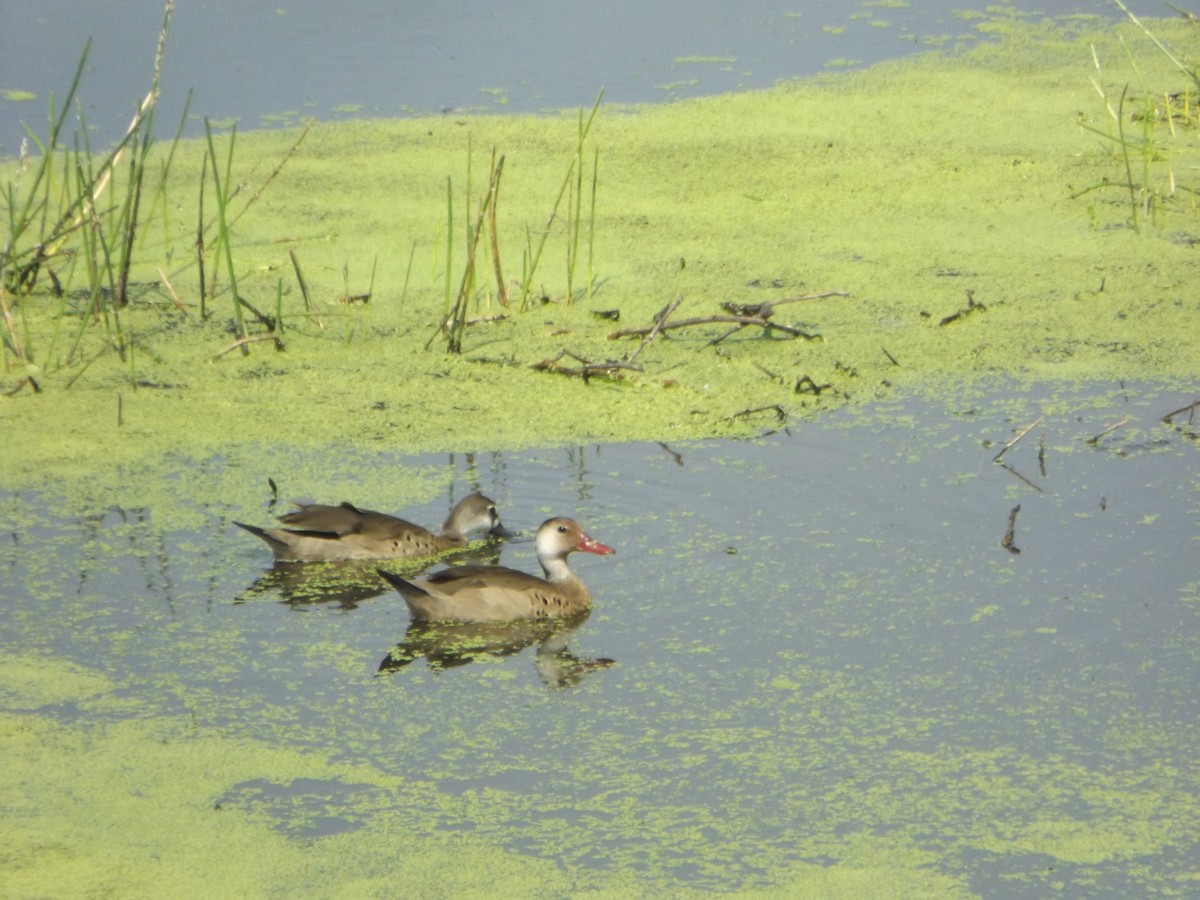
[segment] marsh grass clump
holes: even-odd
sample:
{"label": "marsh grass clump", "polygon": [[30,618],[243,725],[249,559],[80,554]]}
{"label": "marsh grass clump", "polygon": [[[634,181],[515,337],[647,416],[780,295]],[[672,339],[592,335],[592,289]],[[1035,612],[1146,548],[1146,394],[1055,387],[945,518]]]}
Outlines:
{"label": "marsh grass clump", "polygon": [[[0,252],[0,302],[4,324],[2,348],[4,366],[41,364],[64,352],[66,364],[77,360],[86,323],[94,320],[104,328],[104,346],[99,353],[116,352],[122,360],[131,360],[136,334],[122,323],[120,311],[130,303],[135,289],[131,277],[142,224],[164,206],[166,177],[179,133],[156,171],[151,165],[152,129],[159,92],[161,68],[173,3],[167,2],[154,60],[152,84],[120,142],[106,154],[93,152],[81,106],[77,112],[80,130],[70,145],[64,145],[64,129],[76,97],[91,45],[86,43],[68,90],[57,110],[52,100],[46,140],[41,140],[28,128],[19,167],[2,189],[5,233]],[[35,342],[24,303],[41,287],[59,302],[56,324],[42,347]],[[64,334],[61,326],[68,311],[78,312],[80,323],[73,333]],[[30,140],[37,146],[37,156],[27,152]]]}
{"label": "marsh grass clump", "polygon": [[[1115,3],[1151,41],[1173,68],[1187,79],[1182,89],[1164,90],[1149,87],[1129,46],[1121,41],[1127,57],[1140,83],[1134,87],[1127,83],[1118,89],[1105,81],[1098,52],[1092,47],[1094,69],[1093,84],[1104,103],[1106,124],[1103,128],[1080,119],[1080,126],[1104,139],[1105,151],[1120,165],[1120,174],[1072,193],[1072,199],[1097,191],[1117,190],[1124,195],[1129,214],[1128,223],[1138,233],[1149,223],[1157,224],[1164,205],[1175,204],[1196,210],[1200,192],[1200,183],[1193,176],[1200,164],[1194,156],[1200,147],[1200,69],[1159,39],[1119,0]],[[1186,172],[1182,179],[1176,174]]]}
{"label": "marsh grass clump", "polygon": [[[474,211],[470,210],[472,147],[468,141],[467,187],[468,209],[463,270],[454,289],[452,265],[455,258],[454,195],[452,179],[447,178],[446,197],[444,312],[436,333],[424,345],[428,349],[438,333],[444,336],[448,353],[461,354],[470,303],[490,302],[493,295],[502,307],[510,307],[511,296],[503,274],[497,214],[505,157],[492,150],[489,182]],[[593,149],[590,175],[585,183],[587,137],[599,111],[604,91],[600,91],[589,113],[579,112],[576,144],[562,182],[543,227],[535,233],[526,227],[520,279],[514,284],[520,295],[518,311],[525,312],[535,300],[536,277],[556,221],[564,221],[566,238],[565,305],[582,298],[591,299],[596,286],[594,248],[599,151]],[[496,284],[494,296],[488,286],[489,276],[478,272],[480,255],[490,256],[490,268]],[[586,285],[577,289],[577,273],[586,250]],[[566,198],[566,213],[560,213]],[[582,245],[586,228],[586,247]],[[481,241],[486,231],[489,240]],[[543,291],[536,295],[547,299]]]}

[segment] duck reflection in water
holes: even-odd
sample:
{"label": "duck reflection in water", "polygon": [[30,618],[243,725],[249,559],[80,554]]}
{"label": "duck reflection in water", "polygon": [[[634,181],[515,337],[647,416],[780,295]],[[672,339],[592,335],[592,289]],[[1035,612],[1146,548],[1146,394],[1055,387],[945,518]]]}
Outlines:
{"label": "duck reflection in water", "polygon": [[379,673],[393,672],[423,658],[431,670],[438,671],[464,666],[473,662],[495,660],[519,654],[528,647],[536,645],[535,666],[539,676],[546,685],[557,688],[578,685],[590,672],[610,667],[616,662],[612,659],[580,657],[571,652],[568,645],[571,638],[590,615],[590,609],[571,616],[494,622],[434,621],[413,618],[404,638],[380,663]]}

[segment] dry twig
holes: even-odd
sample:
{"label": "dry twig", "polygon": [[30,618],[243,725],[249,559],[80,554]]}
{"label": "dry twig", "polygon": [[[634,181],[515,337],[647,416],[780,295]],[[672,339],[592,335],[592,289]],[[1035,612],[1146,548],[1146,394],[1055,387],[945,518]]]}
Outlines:
{"label": "dry twig", "polygon": [[1022,439],[1035,427],[1044,420],[1044,416],[1040,416],[1023,429],[1016,435],[993,457],[993,461],[997,461],[1012,447]]}
{"label": "dry twig", "polygon": [[683,301],[683,295],[679,295],[673,302],[656,316],[654,326],[650,329],[637,349],[629,358],[630,364],[634,361],[648,343],[653,340],[665,325],[667,320]]}
{"label": "dry twig", "polygon": [[608,339],[613,340],[623,337],[644,335],[682,328],[713,324],[729,324],[734,326],[721,335],[709,342],[709,345],[717,344],[729,335],[749,326],[759,326],[765,331],[778,330],[795,337],[803,337],[810,340],[815,339],[820,335],[807,333],[798,328],[773,322],[759,317],[745,316],[712,315],[714,316],[696,317],[666,324],[656,323],[653,327],[627,329],[611,333]]}
{"label": "dry twig", "polygon": [[163,271],[161,267],[157,269],[161,282],[168,291],[177,310],[186,314],[186,310],[183,304],[168,277]]}
{"label": "dry twig", "polygon": [[1086,443],[1090,445],[1096,445],[1101,438],[1117,429],[1126,425],[1134,420],[1128,417],[1111,425],[1087,440]]}
{"label": "dry twig", "polygon": [[1200,405],[1200,398],[1190,403],[1166,414],[1161,419],[1164,423],[1171,424],[1171,420],[1178,415],[1187,411],[1189,423],[1192,421],[1196,410]]}
{"label": "dry twig", "polygon": [[[592,376],[599,375],[615,379],[621,378],[621,370],[627,370],[641,372],[642,368],[631,363],[609,360],[602,363],[595,363],[565,349],[554,356],[532,365],[532,369],[582,378],[586,383]],[[581,364],[576,367],[562,365],[560,362],[566,356]]]}
{"label": "dry twig", "polygon": [[277,350],[285,350],[284,345],[281,339],[276,335],[272,333],[240,338],[227,347],[215,354],[213,358],[215,360],[232,351],[243,347],[251,343],[267,341],[274,341]]}
{"label": "dry twig", "polygon": [[939,323],[939,327],[945,326],[966,316],[972,313],[986,311],[986,305],[974,301],[973,291],[968,290],[966,293],[968,300],[968,306],[959,310],[954,313],[943,318]]}
{"label": "dry twig", "polygon": [[745,409],[725,417],[720,421],[732,421],[744,417],[762,412],[774,412],[778,421],[783,422],[787,420],[787,413],[781,405],[777,404],[770,405],[753,408]]}
{"label": "dry twig", "polygon": [[610,333],[609,340],[633,336],[646,336],[647,341],[661,332],[674,329],[714,324],[727,324],[731,327],[709,342],[709,346],[716,345],[729,336],[747,327],[754,326],[762,328],[765,334],[774,329],[795,337],[803,337],[809,340],[817,339],[821,335],[808,333],[794,326],[784,325],[771,320],[775,305],[838,296],[849,296],[845,291],[831,291],[822,293],[790,298],[751,305],[739,305],[727,302],[721,306],[731,314],[696,317],[669,323],[665,320],[677,306],[682,298],[678,300],[663,313],[655,317],[655,324],[651,327],[626,329]]}

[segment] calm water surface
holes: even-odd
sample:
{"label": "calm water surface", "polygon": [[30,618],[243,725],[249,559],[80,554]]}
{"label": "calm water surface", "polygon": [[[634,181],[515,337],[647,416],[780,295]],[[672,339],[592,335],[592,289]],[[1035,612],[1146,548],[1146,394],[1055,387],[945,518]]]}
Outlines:
{"label": "calm water surface", "polygon": [[[597,599],[593,614],[572,633],[550,636],[522,631],[408,635],[406,666],[379,668],[406,639],[410,617],[397,595],[322,584],[306,587],[270,571],[267,548],[233,526],[214,496],[204,533],[161,533],[154,510],[92,510],[73,520],[38,513],[36,498],[9,498],[4,508],[19,510],[0,547],[9,600],[0,609],[0,651],[67,659],[112,678],[140,716],[193,717],[198,727],[301,748],[411,778],[448,799],[437,811],[405,810],[414,828],[460,830],[600,876],[615,868],[641,870],[657,889],[723,889],[778,883],[790,863],[836,862],[841,848],[865,839],[919,848],[942,870],[986,896],[1042,896],[1057,883],[1088,883],[1090,896],[1127,896],[1182,883],[1200,851],[1195,828],[1200,736],[1200,582],[1194,562],[1200,526],[1199,426],[1184,413],[1168,426],[1158,418],[1198,396],[1145,386],[1064,395],[1027,387],[986,398],[899,402],[801,423],[754,441],[618,445],[407,460],[380,454],[378,464],[450,467],[455,498],[478,485],[498,501],[507,524],[526,533],[496,550],[505,565],[536,568],[527,532],[549,514],[574,514],[618,555],[572,557]],[[372,827],[373,817],[405,801],[370,786],[262,778],[213,798],[300,839]],[[452,496],[405,512],[420,522],[440,522]],[[1042,414],[1043,422],[995,463],[998,447]],[[1000,546],[1015,507],[1015,553]],[[1082,832],[1100,846],[1072,852]]]}
{"label": "calm water surface", "polygon": [[[176,4],[162,77],[159,132],[168,137],[181,119],[189,90],[193,91],[189,134],[202,133],[202,119],[240,120],[240,129],[348,116],[388,117],[453,109],[525,112],[591,106],[602,87],[609,103],[641,103],[769,86],[779,81],[987,38],[976,30],[986,3],[937,0],[900,4],[854,0],[812,0],[791,6],[753,0],[743,3],[617,0],[599,5],[548,1],[514,4],[469,0],[446,3],[395,3],[367,0],[330,4],[314,0],[190,0]],[[0,5],[0,155],[16,155],[23,137],[22,120],[44,138],[50,96],[64,97],[88,36],[94,39],[80,95],[94,143],[103,144],[119,137],[148,88],[164,4],[159,0],[78,3],[74,0],[25,0]],[[1035,19],[1083,13],[1115,18],[1121,13],[1110,0],[1017,0],[989,13]],[[1170,15],[1164,5],[1132,1],[1130,7],[1144,15]],[[14,101],[12,91],[35,95],[31,101]]]}

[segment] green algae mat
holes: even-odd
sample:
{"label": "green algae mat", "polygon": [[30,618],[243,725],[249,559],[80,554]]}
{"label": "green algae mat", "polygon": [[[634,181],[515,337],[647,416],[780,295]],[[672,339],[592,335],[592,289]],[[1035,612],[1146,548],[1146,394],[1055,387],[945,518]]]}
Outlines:
{"label": "green algae mat", "polygon": [[[148,196],[134,294],[115,322],[80,326],[90,298],[83,250],[59,261],[55,274],[67,293],[55,299],[45,272],[35,301],[10,304],[4,390],[20,389],[1,409],[12,460],[36,460],[47,475],[156,457],[179,447],[206,452],[235,437],[293,446],[364,445],[436,450],[754,433],[764,408],[801,416],[808,409],[871,398],[936,375],[957,379],[995,372],[1049,380],[1104,377],[1191,378],[1200,370],[1194,341],[1197,159],[1195,91],[1139,30],[1082,20],[1064,31],[994,21],[988,27],[1012,35],[955,57],[920,57],[822,81],[644,109],[599,109],[582,146],[582,164],[570,175],[583,117],[471,117],[317,125],[310,131],[213,136],[222,168],[233,143],[228,216],[239,295],[267,318],[282,318],[280,337],[237,349],[225,257],[206,258],[206,319],[202,319],[195,246],[199,186],[206,185],[205,222],[211,227],[215,205],[202,140],[176,147],[164,190]],[[672,321],[728,315],[721,305],[751,306],[811,295],[829,296],[774,306],[771,320],[807,336],[749,326],[718,342],[728,324],[671,329],[639,349],[643,336],[609,339],[616,332],[654,326],[656,314],[682,296]],[[475,248],[461,354],[448,354],[438,328],[462,286],[470,249]],[[487,190],[494,154],[505,158],[492,231],[468,242]],[[637,371],[616,368],[589,379],[533,366],[554,359],[563,370],[635,357]],[[1133,98],[1188,97],[1191,120],[1177,110],[1158,123]],[[1133,158],[1117,152],[1111,115],[1129,85],[1124,108]],[[1185,53],[1196,46],[1194,27],[1162,23],[1157,33]],[[1148,211],[1133,229],[1131,204],[1126,182],[1128,161]],[[245,310],[250,336],[265,337],[266,327]],[[537,258],[528,292],[513,288]],[[512,300],[502,306],[495,269]]]}
{"label": "green algae mat", "polygon": [[[1196,90],[1139,28],[1081,20],[1030,27],[998,16],[981,24],[997,41],[957,55],[923,57],[765,91],[648,108],[601,108],[581,141],[584,114],[319,124],[302,132],[215,133],[219,158],[232,146],[229,256],[245,308],[241,334],[229,289],[229,257],[208,256],[203,311],[194,249],[202,182],[210,240],[214,208],[203,142],[180,143],[140,232],[130,303],[93,317],[86,247],[63,257],[29,297],[6,293],[3,389],[5,567],[17,589],[3,609],[4,810],[0,894],[160,896],[165,889],[226,895],[658,895],[708,891],[821,896],[950,896],[1080,889],[1186,896],[1194,890],[1198,806],[1195,763],[1196,584],[1184,562],[1195,549],[1195,443],[1146,413],[1137,432],[1095,458],[1125,469],[1181,458],[1176,480],[1142,492],[1164,507],[1180,491],[1179,517],[1109,497],[1107,470],[1087,471],[1054,509],[1056,530],[1109,557],[1100,575],[1068,555],[1038,560],[1050,526],[1017,557],[997,547],[1010,507],[1040,503],[1018,481],[971,498],[987,512],[987,563],[953,542],[970,533],[946,507],[904,525],[905,542],[876,529],[877,491],[818,506],[859,515],[776,548],[774,531],[748,511],[732,523],[694,522],[687,496],[730,510],[739,495],[692,483],[654,497],[678,465],[665,454],[629,489],[603,493],[626,463],[573,452],[552,464],[521,456],[521,466],[551,474],[504,486],[512,459],[479,466],[483,454],[620,442],[663,442],[689,460],[693,440],[793,430],[900,397],[951,396],[889,422],[924,436],[911,444],[887,431],[900,459],[1010,436],[1048,411],[1066,460],[1090,460],[1087,440],[1121,417],[1120,404],[1030,400],[1023,386],[1138,381],[1182,406],[1200,378]],[[627,541],[612,564],[581,566],[601,605],[569,642],[579,660],[616,657],[617,665],[555,689],[525,655],[441,672],[417,665],[383,676],[374,671],[407,624],[393,597],[342,610],[236,599],[266,562],[230,519],[263,523],[266,476],[292,495],[420,511],[440,522],[446,483],[498,484],[505,521],[526,529],[568,499],[600,540]],[[730,448],[711,465],[768,484],[767,519],[782,530],[822,478],[767,481],[780,460]],[[992,429],[922,432],[931,419],[966,415],[962,392],[999,378],[1019,403],[979,402]],[[1153,33],[1187,58],[1198,56],[1194,26],[1156,20]],[[983,482],[972,456],[924,478],[969,490]],[[1139,549],[1154,590],[1139,598],[1117,548]],[[462,291],[466,321],[458,354],[439,327]],[[812,560],[847,536],[851,549],[834,570],[814,570]],[[1093,602],[1116,637],[1084,641]],[[879,563],[927,579],[900,587],[878,575]],[[1149,619],[1107,606],[1117,597],[1155,606]],[[640,588],[665,601],[623,619]],[[760,623],[733,611],[759,599],[773,617]],[[515,543],[504,562],[529,568],[532,556]],[[6,185],[25,177],[15,161],[2,167]],[[851,466],[865,486],[883,469]],[[854,461],[855,443],[823,452]]]}

